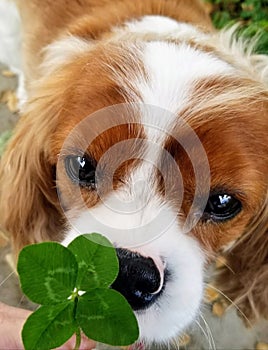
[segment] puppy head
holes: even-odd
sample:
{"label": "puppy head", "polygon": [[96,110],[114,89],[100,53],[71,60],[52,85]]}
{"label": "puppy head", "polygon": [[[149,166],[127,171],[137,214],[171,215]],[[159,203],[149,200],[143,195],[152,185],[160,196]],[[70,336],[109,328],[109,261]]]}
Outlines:
{"label": "puppy head", "polygon": [[[1,179],[4,183],[1,202],[4,226],[12,233],[17,249],[29,243],[50,239],[68,242],[80,234],[96,231],[106,235],[117,246],[122,270],[130,271],[134,261],[139,272],[130,274],[134,282],[129,289],[127,275],[122,273],[115,287],[129,298],[137,314],[142,339],[149,342],[164,342],[181,332],[197,316],[202,298],[204,266],[216,252],[229,248],[232,253],[232,245],[240,241],[247,246],[247,255],[253,257],[252,251],[261,252],[257,264],[261,269],[267,259],[267,246],[262,244],[267,222],[267,213],[265,207],[267,191],[267,94],[261,82],[253,79],[246,71],[213,51],[196,49],[191,43],[146,42],[139,44],[122,45],[118,42],[107,42],[80,54],[76,59],[57,67],[52,74],[39,81],[30,102],[2,161]],[[232,289],[237,297],[244,293],[245,285],[237,283]],[[244,258],[238,273],[242,275],[249,269]],[[255,307],[264,306],[263,297],[260,292]],[[233,253],[239,256],[241,249],[234,245]],[[254,220],[258,221],[252,230],[247,230]]]}

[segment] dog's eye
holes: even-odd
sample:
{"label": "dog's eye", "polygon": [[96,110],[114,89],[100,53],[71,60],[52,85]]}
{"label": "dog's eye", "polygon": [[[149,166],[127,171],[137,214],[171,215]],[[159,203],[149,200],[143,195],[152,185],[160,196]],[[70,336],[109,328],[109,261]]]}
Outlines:
{"label": "dog's eye", "polygon": [[91,159],[87,156],[67,156],[65,159],[65,167],[67,174],[73,182],[77,183],[81,186],[89,186],[94,188],[95,186],[95,180],[96,162],[92,159]]}
{"label": "dog's eye", "polygon": [[231,219],[237,215],[241,210],[242,209],[242,205],[240,201],[233,196],[228,194],[214,194],[209,197],[204,213],[204,218],[207,219],[211,219],[215,221],[222,221]]}

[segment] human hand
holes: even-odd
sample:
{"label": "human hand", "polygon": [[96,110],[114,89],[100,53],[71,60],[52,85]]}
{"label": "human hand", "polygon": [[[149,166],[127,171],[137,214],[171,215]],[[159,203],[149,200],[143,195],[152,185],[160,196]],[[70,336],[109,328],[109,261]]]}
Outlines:
{"label": "human hand", "polygon": [[[8,350],[13,349],[19,350],[24,349],[21,337],[21,331],[26,320],[31,313],[30,311],[22,309],[9,306],[0,302],[0,350]],[[82,339],[80,349],[83,350],[93,350],[96,344],[92,341],[82,335]],[[58,350],[70,350],[74,348],[75,344],[75,335],[65,344],[61,346]]]}

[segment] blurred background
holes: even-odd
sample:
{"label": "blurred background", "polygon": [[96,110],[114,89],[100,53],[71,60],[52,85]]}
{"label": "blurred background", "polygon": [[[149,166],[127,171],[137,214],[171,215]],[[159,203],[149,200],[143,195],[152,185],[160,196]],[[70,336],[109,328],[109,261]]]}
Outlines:
{"label": "blurred background", "polygon": [[242,34],[249,38],[257,34],[261,37],[256,48],[257,53],[268,54],[268,0],[206,0],[205,3],[208,11],[216,28],[220,29],[238,22],[242,24],[239,34]]}

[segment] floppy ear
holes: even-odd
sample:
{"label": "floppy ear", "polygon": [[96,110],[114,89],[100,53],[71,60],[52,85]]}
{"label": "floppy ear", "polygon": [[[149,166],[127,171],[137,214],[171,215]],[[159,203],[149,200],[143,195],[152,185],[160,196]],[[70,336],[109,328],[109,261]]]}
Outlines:
{"label": "floppy ear", "polygon": [[239,308],[249,320],[256,320],[260,317],[268,318],[268,204],[268,199],[258,216],[250,226],[245,234],[235,245],[227,255],[227,267],[221,268],[218,280],[219,287]]}
{"label": "floppy ear", "polygon": [[[34,99],[28,104],[26,113],[20,120],[0,162],[0,225],[11,234],[16,253],[26,244],[48,240],[57,240],[63,228],[63,215],[59,203],[55,183],[55,166],[50,159],[49,141],[57,120],[58,108],[56,103],[48,96],[42,95]],[[52,89],[51,95],[56,91]]]}

